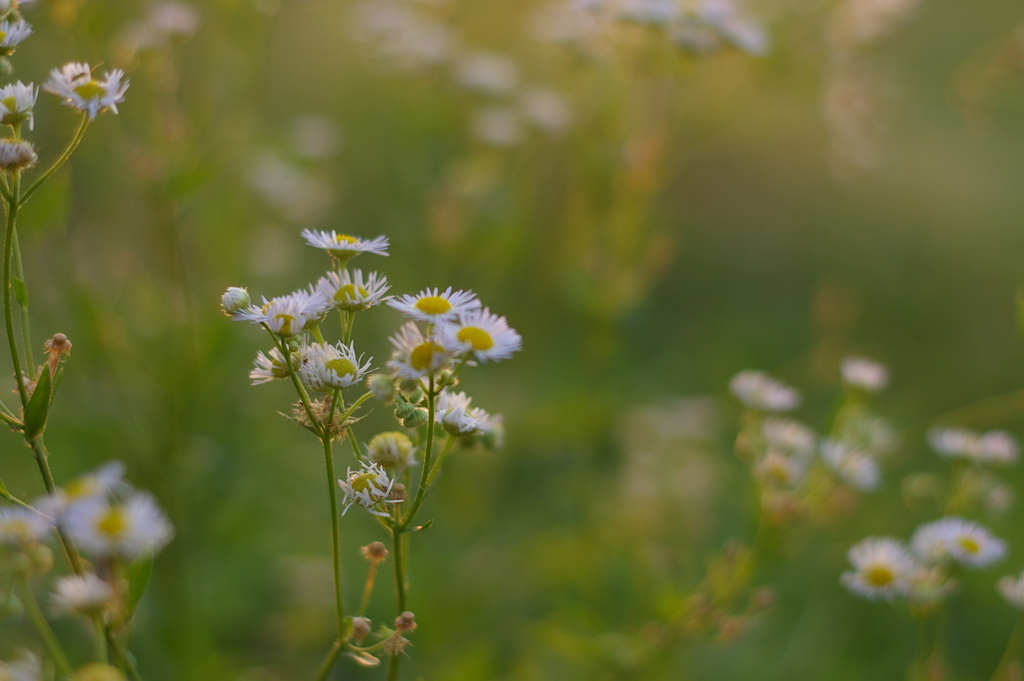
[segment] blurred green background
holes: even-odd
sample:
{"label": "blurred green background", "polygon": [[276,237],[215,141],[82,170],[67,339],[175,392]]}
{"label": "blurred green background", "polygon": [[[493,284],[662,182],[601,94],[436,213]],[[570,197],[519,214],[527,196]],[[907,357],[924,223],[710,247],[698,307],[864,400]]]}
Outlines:
{"label": "blurred green background", "polygon": [[[476,369],[462,384],[484,408],[505,414],[509,442],[503,453],[459,452],[425,510],[434,527],[412,538],[411,605],[419,621],[406,678],[462,680],[619,679],[901,679],[913,654],[914,628],[891,607],[856,600],[838,582],[847,546],[867,534],[908,535],[925,517],[906,510],[898,493],[904,473],[944,467],[925,448],[922,430],[942,413],[1020,387],[1024,366],[1015,315],[1024,239],[1024,11],[1018,2],[927,0],[891,35],[839,56],[827,35],[844,3],[810,0],[753,3],[773,39],[763,58],[726,50],[699,58],[672,50],[658,31],[628,26],[597,55],[535,41],[527,26],[540,3],[508,0],[408,3],[457,34],[464,48],[496,51],[514,59],[524,80],[561,92],[572,118],[559,134],[532,133],[497,147],[473,136],[471,117],[487,99],[455,85],[445,64],[398,67],[358,31],[354,3],[337,0],[204,0],[193,36],[148,46],[137,31],[151,9],[139,0],[39,0],[28,16],[38,32],[15,56],[15,77],[41,82],[51,67],[73,59],[126,68],[133,83],[119,116],[101,116],[72,161],[22,216],[21,235],[37,337],[64,331],[75,345],[47,433],[58,481],[115,458],[169,510],[178,536],[160,558],[133,643],[147,680],[308,679],[331,642],[329,521],[318,442],[275,414],[292,399],[287,385],[248,386],[247,374],[263,336],[222,316],[217,301],[225,286],[246,285],[255,296],[283,294],[321,277],[328,261],[298,238],[303,226],[392,238],[391,258],[355,263],[385,272],[397,293],[450,285],[470,288],[522,333],[526,349],[512,361]],[[738,410],[725,395],[729,377],[745,367],[768,369],[806,391],[799,416],[820,427],[836,398],[840,359],[854,351],[890,364],[895,378],[879,407],[907,436],[881,490],[833,527],[798,527],[760,569],[756,582],[777,587],[778,603],[733,640],[701,635],[650,650],[652,623],[678,610],[726,539],[752,537],[750,474],[730,452]],[[1020,506],[989,524],[1015,546],[997,572],[967,575],[943,627],[952,679],[988,679],[1015,618],[993,589],[994,577],[1024,567]],[[343,519],[350,601],[366,571],[357,547],[384,536],[369,515],[352,512]],[[41,96],[34,139],[46,160],[74,134],[72,113]],[[30,497],[42,492],[30,455],[12,433],[0,459],[10,490]],[[359,319],[356,342],[382,366],[399,313],[380,307]],[[383,579],[369,615],[380,622],[393,615],[393,594]],[[864,91],[829,99],[847,68],[865,77]],[[32,640],[17,622],[0,627],[0,648]],[[342,663],[333,679],[380,679],[382,672]],[[1019,408],[971,425],[1016,428],[1024,415]],[[359,426],[367,436],[388,423],[380,408]],[[87,647],[87,636],[65,621],[58,628]],[[1003,476],[1019,490],[1019,467]]]}

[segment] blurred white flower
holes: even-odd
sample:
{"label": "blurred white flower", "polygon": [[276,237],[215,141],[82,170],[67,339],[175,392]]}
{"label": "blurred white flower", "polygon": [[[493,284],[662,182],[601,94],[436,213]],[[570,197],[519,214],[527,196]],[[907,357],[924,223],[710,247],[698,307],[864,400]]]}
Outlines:
{"label": "blurred white flower", "polygon": [[443,390],[438,396],[435,408],[435,421],[453,435],[470,435],[479,430],[480,424],[478,416],[484,416],[485,412],[470,407],[471,398],[463,392],[456,393],[449,390]]}
{"label": "blurred white flower", "polygon": [[495,106],[482,109],[475,113],[471,122],[472,131],[479,140],[487,144],[498,147],[512,147],[521,144],[526,138],[520,115],[516,110],[506,107]]}
{"label": "blurred white flower", "polygon": [[95,471],[81,475],[62,488],[58,488],[52,496],[41,498],[36,505],[41,511],[59,520],[72,508],[79,505],[106,499],[110,495],[116,492],[126,492],[131,489],[124,479],[125,467],[120,461],[111,461]]}
{"label": "blurred white flower", "polygon": [[19,660],[15,662],[0,662],[0,678],[4,681],[43,681],[44,677],[42,667],[39,659],[33,654],[27,651],[23,651]]}
{"label": "blurred white flower", "polygon": [[123,80],[124,72],[118,69],[108,72],[102,80],[96,80],[92,75],[90,67],[87,63],[70,63],[61,68],[52,70],[48,81],[44,84],[43,89],[63,99],[64,104],[88,113],[90,119],[94,119],[101,112],[108,110],[118,114],[117,104],[123,102],[125,93],[129,86],[129,81]]}
{"label": "blurred white flower", "polygon": [[0,23],[0,55],[9,55],[13,53],[16,47],[31,35],[33,31],[30,25],[23,20],[12,22],[5,20]]}
{"label": "blurred white flower", "polygon": [[910,541],[914,551],[921,559],[931,564],[939,564],[950,559],[971,567],[986,567],[1000,560],[1006,554],[1006,546],[1003,541],[995,537],[985,528],[973,522],[953,517],[947,517],[921,526],[915,532]]}
{"label": "blurred white flower", "polygon": [[86,552],[98,556],[119,555],[127,559],[131,559],[146,551],[158,552],[172,539],[173,529],[163,512],[149,494],[136,492],[122,504],[98,501],[73,507],[66,516],[68,529],[76,544]]}
{"label": "blurred white flower", "polygon": [[1017,577],[1007,576],[1000,579],[997,586],[1000,593],[1011,606],[1019,610],[1024,611],[1024,571]]}
{"label": "blurred white flower", "polygon": [[802,481],[806,471],[805,463],[796,457],[788,456],[777,450],[771,449],[758,461],[754,468],[754,477],[765,486],[773,487],[792,488],[797,486]]}
{"label": "blurred white flower", "polygon": [[115,601],[115,592],[110,585],[92,573],[81,575],[66,576],[57,580],[53,597],[53,604],[59,612],[76,614],[87,616],[99,615],[106,611]]}
{"label": "blurred white flower", "polygon": [[779,412],[792,410],[800,404],[800,395],[798,391],[772,378],[764,372],[752,370],[747,370],[736,375],[730,382],[730,391],[749,408],[772,412]]}
{"label": "blurred white flower", "polygon": [[0,545],[21,546],[33,544],[43,539],[49,531],[50,522],[39,513],[25,508],[0,508]]}
{"label": "blurred white flower", "polygon": [[896,539],[888,538],[869,537],[855,545],[848,551],[848,558],[854,569],[850,572],[844,572],[841,577],[842,584],[855,593],[871,599],[883,599],[890,600],[894,597],[905,594],[910,587],[912,577],[919,568],[914,558],[904,545]]}
{"label": "blurred white flower", "polygon": [[564,131],[572,121],[572,112],[565,98],[557,92],[549,89],[534,88],[525,91],[521,94],[519,100],[520,108],[524,116],[529,122],[545,132],[556,133]]}
{"label": "blurred white flower", "polygon": [[889,372],[886,366],[882,364],[869,359],[857,357],[849,357],[842,362],[841,371],[842,379],[847,385],[871,392],[877,392],[885,388],[889,380]]}
{"label": "blurred white flower", "polygon": [[928,438],[931,445],[938,454],[946,458],[965,459],[979,464],[992,463],[1005,465],[1015,463],[1019,454],[1019,444],[1015,438],[1005,431],[993,430],[983,434],[965,429],[936,427],[929,431]]}
{"label": "blurred white flower", "polygon": [[27,85],[19,81],[0,88],[0,123],[14,127],[27,121],[30,131],[34,128],[34,115],[33,110],[36,103],[39,89],[31,83]]}
{"label": "blurred white flower", "polygon": [[286,359],[277,347],[270,350],[268,355],[263,353],[263,351],[258,351],[255,363],[256,367],[250,372],[249,377],[252,381],[253,386],[276,380],[284,379],[290,377]]}
{"label": "blurred white flower", "polygon": [[769,447],[780,450],[788,454],[794,454],[799,458],[805,459],[813,454],[817,443],[817,437],[812,429],[797,421],[782,417],[773,416],[765,419],[762,428],[762,433]]}
{"label": "blurred white flower", "polygon": [[878,488],[880,481],[880,473],[878,465],[873,456],[867,452],[855,449],[842,441],[826,440],[822,443],[822,458],[826,464],[842,482],[859,491],[872,491]]}
{"label": "blurred white flower", "polygon": [[455,66],[455,80],[465,88],[489,95],[506,95],[513,91],[518,84],[520,79],[519,69],[513,60],[501,54],[480,51],[465,55]]}

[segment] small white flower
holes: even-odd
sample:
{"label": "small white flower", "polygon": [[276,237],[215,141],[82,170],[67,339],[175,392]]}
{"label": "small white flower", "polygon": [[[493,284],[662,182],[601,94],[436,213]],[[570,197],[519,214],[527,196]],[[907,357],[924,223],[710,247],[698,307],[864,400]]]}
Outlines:
{"label": "small white flower", "polygon": [[822,444],[822,457],[824,461],[842,482],[857,490],[864,491],[873,491],[880,485],[880,474],[877,462],[869,453],[852,448],[845,443],[826,439]]}
{"label": "small white flower", "polygon": [[38,658],[33,654],[27,651],[23,651],[19,660],[15,662],[0,662],[0,678],[4,681],[43,681],[44,678],[41,664]]}
{"label": "small white flower", "polygon": [[445,389],[438,395],[435,407],[435,421],[454,435],[470,435],[476,432],[480,426],[479,417],[486,413],[481,410],[476,410],[470,406],[471,400],[464,392],[455,393]]}
{"label": "small white flower", "polygon": [[388,255],[389,242],[387,237],[381,236],[367,240],[356,237],[334,232],[307,230],[302,231],[302,235],[310,246],[326,250],[330,255],[344,262],[361,253],[370,253],[384,256]]}
{"label": "small white flower", "polygon": [[99,556],[120,555],[130,560],[145,551],[160,551],[173,537],[173,528],[152,497],[144,493],[135,493],[122,504],[113,504],[103,501],[75,506],[69,512],[67,518],[68,529],[74,540],[84,551]]}
{"label": "small white flower", "polygon": [[354,342],[347,345],[340,343],[336,345],[314,343],[309,346],[309,351],[299,371],[302,381],[309,389],[319,392],[332,392],[337,389],[347,388],[360,381],[369,369],[372,360],[368,360],[363,364],[361,356],[357,358],[354,348]]}
{"label": "small white flower", "polygon": [[432,374],[445,366],[452,355],[452,350],[443,346],[443,341],[432,334],[426,338],[414,322],[408,322],[400,328],[399,333],[389,339],[395,349],[387,365],[399,378],[414,380]]}
{"label": "small white flower", "polygon": [[387,299],[385,294],[390,288],[385,277],[374,272],[364,279],[361,269],[351,272],[346,269],[340,273],[334,271],[328,272],[326,277],[320,279],[316,286],[316,290],[335,306],[340,309],[352,312],[364,310],[380,303]]}
{"label": "small white flower", "polygon": [[238,287],[229,287],[222,296],[221,302],[223,311],[229,316],[233,316],[237,314],[245,311],[250,307],[251,303],[247,289]]}
{"label": "small white flower", "polygon": [[509,148],[519,145],[526,139],[526,134],[523,128],[521,117],[515,109],[503,106],[491,106],[482,109],[475,113],[471,121],[471,129],[473,133],[481,142],[497,147]]}
{"label": "small white flower", "polygon": [[289,377],[289,372],[286,359],[277,347],[270,349],[269,354],[264,354],[262,350],[258,352],[255,362],[256,367],[250,372],[249,377],[252,381],[253,385],[263,384],[275,380],[284,379]]}
{"label": "small white flower", "polygon": [[800,393],[795,389],[790,387],[760,371],[748,370],[735,375],[730,383],[730,389],[737,398],[750,408],[764,411],[777,412],[788,411],[797,407],[800,402]]}
{"label": "small white flower", "polygon": [[31,35],[33,31],[30,25],[23,20],[12,22],[5,20],[0,23],[0,55],[9,55],[13,53],[16,47]]}
{"label": "small white flower", "polygon": [[0,168],[4,171],[14,171],[34,167],[38,160],[38,156],[32,144],[23,140],[12,140],[0,138]]}
{"label": "small white flower", "polygon": [[841,583],[854,593],[873,599],[889,599],[906,593],[910,586],[910,580],[919,567],[911,554],[903,544],[896,539],[888,538],[869,537],[855,545],[848,551],[848,558],[853,568],[852,572],[844,572],[841,577]]}
{"label": "small white flower", "polygon": [[28,509],[18,507],[0,509],[0,545],[22,546],[33,544],[43,539],[48,532],[50,524],[48,520],[39,513]]}
{"label": "small white flower", "polygon": [[414,319],[436,324],[445,321],[453,321],[460,315],[480,308],[480,302],[472,291],[453,291],[451,286],[442,292],[436,288],[424,290],[415,295],[405,295],[393,298],[386,303],[391,307]]}
{"label": "small white flower", "polygon": [[981,568],[993,564],[1002,558],[1006,552],[1006,546],[1003,541],[995,537],[986,529],[978,524],[957,517],[947,517],[921,526],[915,532],[910,541],[914,551],[921,559],[931,564],[939,564],[951,559],[968,566]]}
{"label": "small white flower", "polygon": [[494,451],[503,449],[505,440],[505,432],[502,414],[497,414],[493,415],[489,414],[477,419],[480,432],[481,440],[485,448]]}
{"label": "small white flower", "polygon": [[107,110],[118,113],[117,104],[124,100],[124,95],[129,86],[127,79],[122,83],[125,74],[119,68],[107,73],[102,81],[93,78],[89,64],[70,63],[61,68],[52,70],[49,80],[44,84],[43,89],[63,99],[66,105],[88,113],[90,119],[94,119],[101,112]]}
{"label": "small white flower", "polygon": [[1019,443],[1013,436],[1004,431],[993,430],[985,433],[980,437],[978,443],[980,460],[984,462],[1008,465],[1016,462],[1019,455]]}
{"label": "small white flower", "polygon": [[796,458],[786,455],[780,451],[771,448],[761,459],[754,468],[754,477],[764,485],[771,487],[792,488],[798,486],[805,474],[805,464]]}
{"label": "small white flower", "polygon": [[1004,465],[1014,463],[1019,456],[1019,444],[1013,436],[1003,431],[994,430],[983,434],[971,430],[956,428],[937,428],[930,429],[928,436],[931,446],[941,456],[948,458],[969,460],[979,464],[992,463]]}
{"label": "small white flower", "polygon": [[909,600],[919,605],[933,605],[942,601],[955,590],[956,582],[949,577],[945,570],[936,566],[932,567],[920,566],[913,574],[910,579],[910,585],[906,595]]}
{"label": "small white flower", "polygon": [[262,307],[253,307],[233,315],[233,319],[266,325],[273,334],[283,337],[294,336],[318,323],[331,308],[331,304],[318,292],[299,291],[287,296],[275,298],[269,301],[265,299]]}
{"label": "small white flower", "polygon": [[841,367],[841,373],[843,381],[850,386],[872,392],[877,392],[885,388],[889,380],[889,371],[885,365],[866,358],[850,357],[843,361]]}
{"label": "small white flower", "polygon": [[38,94],[38,88],[31,83],[27,85],[19,81],[0,88],[0,123],[6,125],[13,126],[27,122],[30,130],[34,128],[34,108]]}
{"label": "small white flower", "polygon": [[522,348],[522,338],[515,330],[509,327],[505,317],[500,317],[483,308],[460,313],[457,323],[442,323],[441,332],[447,343],[461,352],[471,352],[476,359],[484,362],[507,359]]}
{"label": "small white flower", "polygon": [[43,512],[60,520],[72,507],[104,499],[113,492],[128,489],[128,484],[124,481],[125,465],[118,461],[111,461],[95,471],[84,474],[76,478],[63,488],[58,488],[52,496],[45,497],[37,502],[37,506]]}
{"label": "small white flower", "polygon": [[800,458],[805,458],[813,454],[818,440],[813,430],[800,422],[787,418],[774,416],[765,419],[762,428],[762,433],[769,447],[780,450],[785,453],[796,455]]}
{"label": "small white flower", "polygon": [[1018,577],[1008,576],[1001,578],[998,583],[998,590],[1011,606],[1019,610],[1024,611],[1024,571]]}
{"label": "small white flower", "polygon": [[393,480],[389,479],[382,467],[375,463],[363,464],[361,469],[355,472],[348,468],[345,480],[339,480],[338,483],[343,492],[345,499],[345,507],[343,511],[343,516],[355,504],[362,506],[372,514],[383,517],[388,517],[388,511],[380,509],[379,505],[389,503],[398,503],[398,500],[388,499],[394,484]]}
{"label": "small white flower", "polygon": [[523,93],[519,99],[519,105],[523,114],[534,126],[548,133],[556,133],[561,132],[569,126],[572,120],[572,112],[564,97],[555,91],[544,89],[531,89]]}
{"label": "small white flower", "polygon": [[60,612],[71,613],[87,616],[102,614],[115,601],[115,592],[109,584],[92,573],[87,573],[81,576],[75,575],[60,578],[56,583],[53,598],[54,607]]}
{"label": "small white flower", "polygon": [[416,449],[409,437],[402,432],[385,432],[374,436],[367,445],[368,451],[368,459],[384,468],[403,470],[415,464]]}
{"label": "small white flower", "polygon": [[519,71],[514,61],[502,55],[488,52],[476,52],[465,57],[455,66],[455,77],[458,83],[468,89],[491,95],[505,95],[514,90],[519,81]]}

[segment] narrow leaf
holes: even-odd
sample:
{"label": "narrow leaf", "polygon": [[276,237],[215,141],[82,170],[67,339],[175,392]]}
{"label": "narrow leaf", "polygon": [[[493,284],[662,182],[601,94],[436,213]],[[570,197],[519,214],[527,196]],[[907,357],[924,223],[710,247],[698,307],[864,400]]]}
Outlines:
{"label": "narrow leaf", "polygon": [[130,621],[147,587],[152,571],[154,559],[153,553],[147,551],[135,559],[128,567],[126,571],[126,577],[128,581],[128,588],[125,600],[127,614],[126,619]]}
{"label": "narrow leaf", "polygon": [[42,433],[45,428],[51,399],[51,377],[49,369],[44,367],[37,382],[36,387],[25,410],[24,423],[24,433],[27,438],[32,438]]}
{"label": "narrow leaf", "polygon": [[28,296],[26,283],[23,280],[16,277],[12,277],[12,283],[16,299],[21,308],[26,308],[28,304]]}

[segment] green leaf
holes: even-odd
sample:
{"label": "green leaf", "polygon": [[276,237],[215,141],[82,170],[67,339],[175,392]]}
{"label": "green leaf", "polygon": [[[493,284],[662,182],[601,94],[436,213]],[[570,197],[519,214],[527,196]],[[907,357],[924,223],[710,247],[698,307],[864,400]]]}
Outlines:
{"label": "green leaf", "polygon": [[[52,387],[50,400],[52,404],[52,402],[56,395],[61,383],[63,375],[63,368],[59,368],[56,375],[53,380],[53,385]],[[45,368],[44,371],[48,371]]]}
{"label": "green leaf", "polygon": [[26,308],[28,304],[28,298],[27,287],[24,280],[12,276],[12,283],[16,299],[21,308]]}
{"label": "green leaf", "polygon": [[147,551],[135,559],[128,567],[125,575],[128,582],[128,588],[124,603],[127,611],[126,620],[130,620],[134,613],[147,587],[152,571],[154,556],[152,552]]}
{"label": "green leaf", "polygon": [[30,439],[39,435],[45,428],[51,401],[51,376],[48,367],[43,368],[34,391],[25,410],[24,423],[24,435]]}

